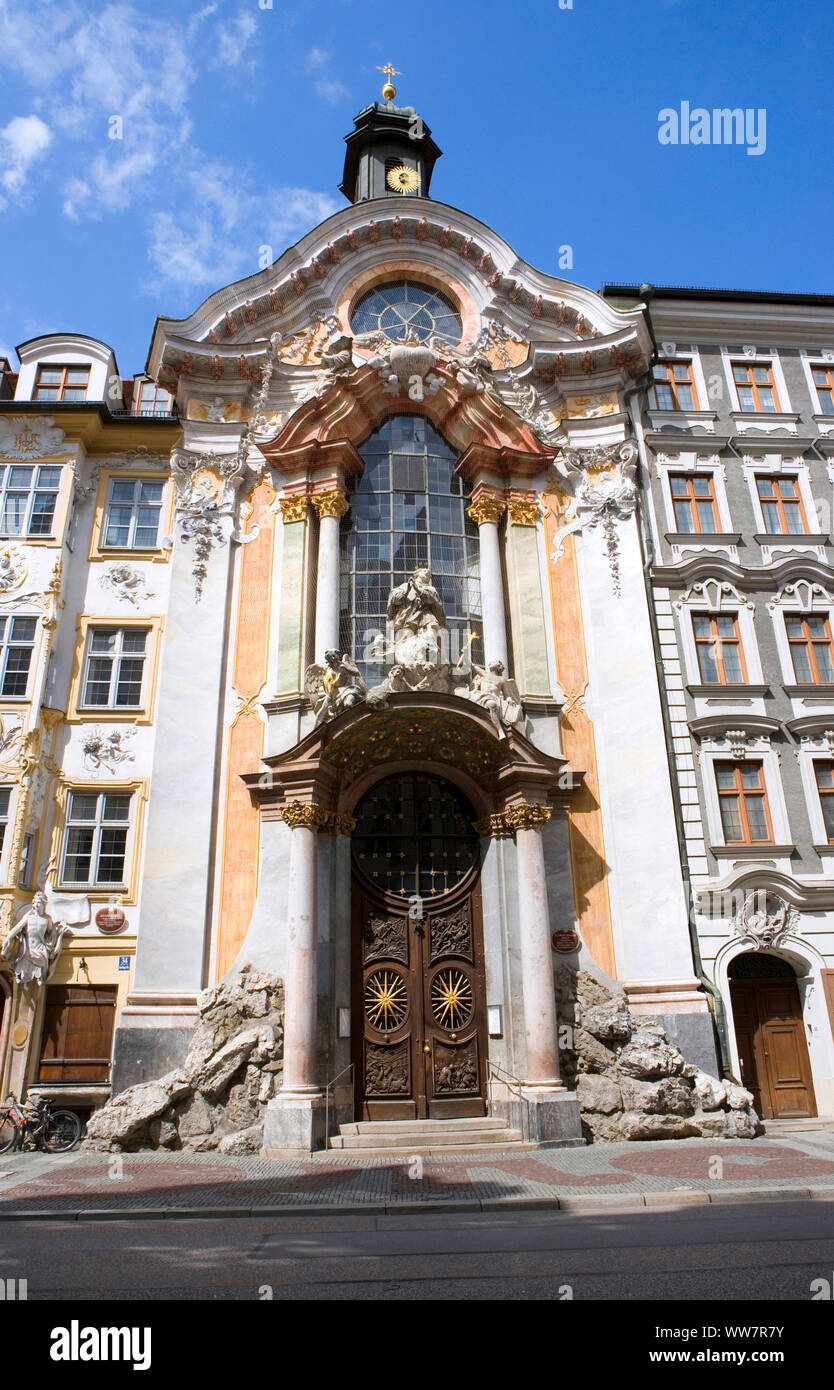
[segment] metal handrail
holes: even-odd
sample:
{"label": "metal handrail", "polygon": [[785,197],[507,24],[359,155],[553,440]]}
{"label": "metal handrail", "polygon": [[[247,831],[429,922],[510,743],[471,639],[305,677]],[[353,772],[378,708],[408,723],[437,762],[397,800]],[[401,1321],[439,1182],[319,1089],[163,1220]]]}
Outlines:
{"label": "metal handrail", "polygon": [[529,1112],[530,1103],[528,1097],[524,1094],[523,1083],[520,1079],[492,1061],[488,1059],[488,1103],[490,1114],[494,1112],[494,1093],[493,1080],[498,1081],[509,1091],[517,1096],[522,1105],[522,1138],[525,1143],[529,1142],[530,1131]]}
{"label": "metal handrail", "polygon": [[346,1073],[350,1073],[351,1103],[353,1109],[354,1088],[355,1082],[354,1077],[355,1063],[351,1062],[331,1079],[325,1086],[325,1144],[329,1144],[330,1132],[329,1122],[330,1102],[330,1091]]}

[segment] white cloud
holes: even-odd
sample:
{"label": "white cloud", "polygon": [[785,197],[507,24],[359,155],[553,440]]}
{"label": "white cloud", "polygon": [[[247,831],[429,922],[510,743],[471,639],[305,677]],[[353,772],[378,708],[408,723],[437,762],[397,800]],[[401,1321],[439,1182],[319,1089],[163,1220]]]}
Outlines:
{"label": "white cloud", "polygon": [[330,104],[335,104],[350,97],[350,90],[330,71],[332,56],[332,51],[314,47],[307,52],[305,59],[305,67],[308,72],[320,74],[313,83],[316,93]]}
{"label": "white cloud", "polygon": [[152,234],[148,257],[151,267],[151,278],[147,288],[156,293],[163,287],[175,287],[187,291],[220,285],[257,271],[260,247],[268,244],[276,257],[287,244],[334,212],[338,205],[334,198],[308,189],[279,187],[255,190],[244,182],[238,170],[218,162],[188,175],[189,195],[181,199],[177,212],[159,212],[152,218]]}
{"label": "white cloud", "polygon": [[52,134],[45,122],[35,115],[13,117],[5,127],[0,130],[0,151],[4,168],[0,176],[0,185],[12,198],[20,198],[24,193],[28,175],[32,166],[44,157],[52,141]]}
{"label": "white cloud", "polygon": [[228,66],[237,67],[244,63],[247,46],[259,26],[255,16],[250,10],[240,12],[234,21],[228,25],[221,24],[217,31],[217,57],[213,66]]}

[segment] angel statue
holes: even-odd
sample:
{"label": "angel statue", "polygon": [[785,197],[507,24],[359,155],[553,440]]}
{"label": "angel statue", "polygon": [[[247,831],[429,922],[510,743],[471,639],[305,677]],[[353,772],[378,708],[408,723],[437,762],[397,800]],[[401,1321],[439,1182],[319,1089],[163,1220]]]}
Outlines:
{"label": "angel statue", "polygon": [[307,667],[304,680],[305,692],[311,700],[316,716],[315,725],[319,724],[358,704],[365,698],[368,688],[352,658],[335,650],[330,650],[325,653],[325,666],[315,663]]}
{"label": "angel statue", "polygon": [[26,984],[33,981],[40,987],[48,983],[56,967],[64,939],[73,934],[66,923],[55,921],[46,910],[46,899],[43,892],[37,891],[31,904],[9,933],[2,947],[2,957],[8,961],[19,983]]}
{"label": "angel statue", "polygon": [[461,686],[456,689],[456,694],[477,703],[486,709],[500,737],[505,738],[508,729],[516,728],[523,733],[526,726],[526,720],[516,680],[504,677],[504,664],[499,660],[493,660],[486,669],[472,662],[473,679],[470,687]]}

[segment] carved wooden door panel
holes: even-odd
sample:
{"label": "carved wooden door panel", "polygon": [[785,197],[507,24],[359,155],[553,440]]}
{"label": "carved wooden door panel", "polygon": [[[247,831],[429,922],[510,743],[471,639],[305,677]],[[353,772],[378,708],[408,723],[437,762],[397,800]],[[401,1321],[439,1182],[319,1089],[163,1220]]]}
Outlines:
{"label": "carved wooden door panel", "polygon": [[471,824],[472,813],[457,791],[436,779],[403,776],[394,790],[384,782],[359,806],[354,841],[354,883],[353,1054],[356,1071],[357,1119],[391,1120],[485,1115],[486,1056],[485,995],[478,846]]}

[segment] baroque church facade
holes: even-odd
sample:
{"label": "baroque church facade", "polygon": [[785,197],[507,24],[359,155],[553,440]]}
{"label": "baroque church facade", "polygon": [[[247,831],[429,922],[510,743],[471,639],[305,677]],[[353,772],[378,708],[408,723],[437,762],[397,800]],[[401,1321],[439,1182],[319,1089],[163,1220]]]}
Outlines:
{"label": "baroque church facade", "polygon": [[22,345],[0,393],[2,687],[1,694],[0,1064],[4,1090],[48,1090],[84,1110],[178,1066],[188,1052],[202,992],[244,965],[282,978],[285,994],[282,1079],[267,1108],[265,1150],[308,1153],[330,1139],[330,1083],[341,1080],[342,1117],[364,1122],[475,1119],[523,1097],[532,1142],[579,1141],[577,1093],[560,1076],[560,996],[578,969],[623,989],[633,1016],[657,1019],[690,1062],[748,1085],[766,1117],[834,1113],[834,674],[831,655],[834,302],[610,287],[600,294],[529,267],[491,227],[429,196],[438,149],[426,124],[387,87],[345,140],[344,207],[262,271],[212,294],[187,320],[157,319],[145,373],[123,380],[110,347],[80,335],[50,335]]}

